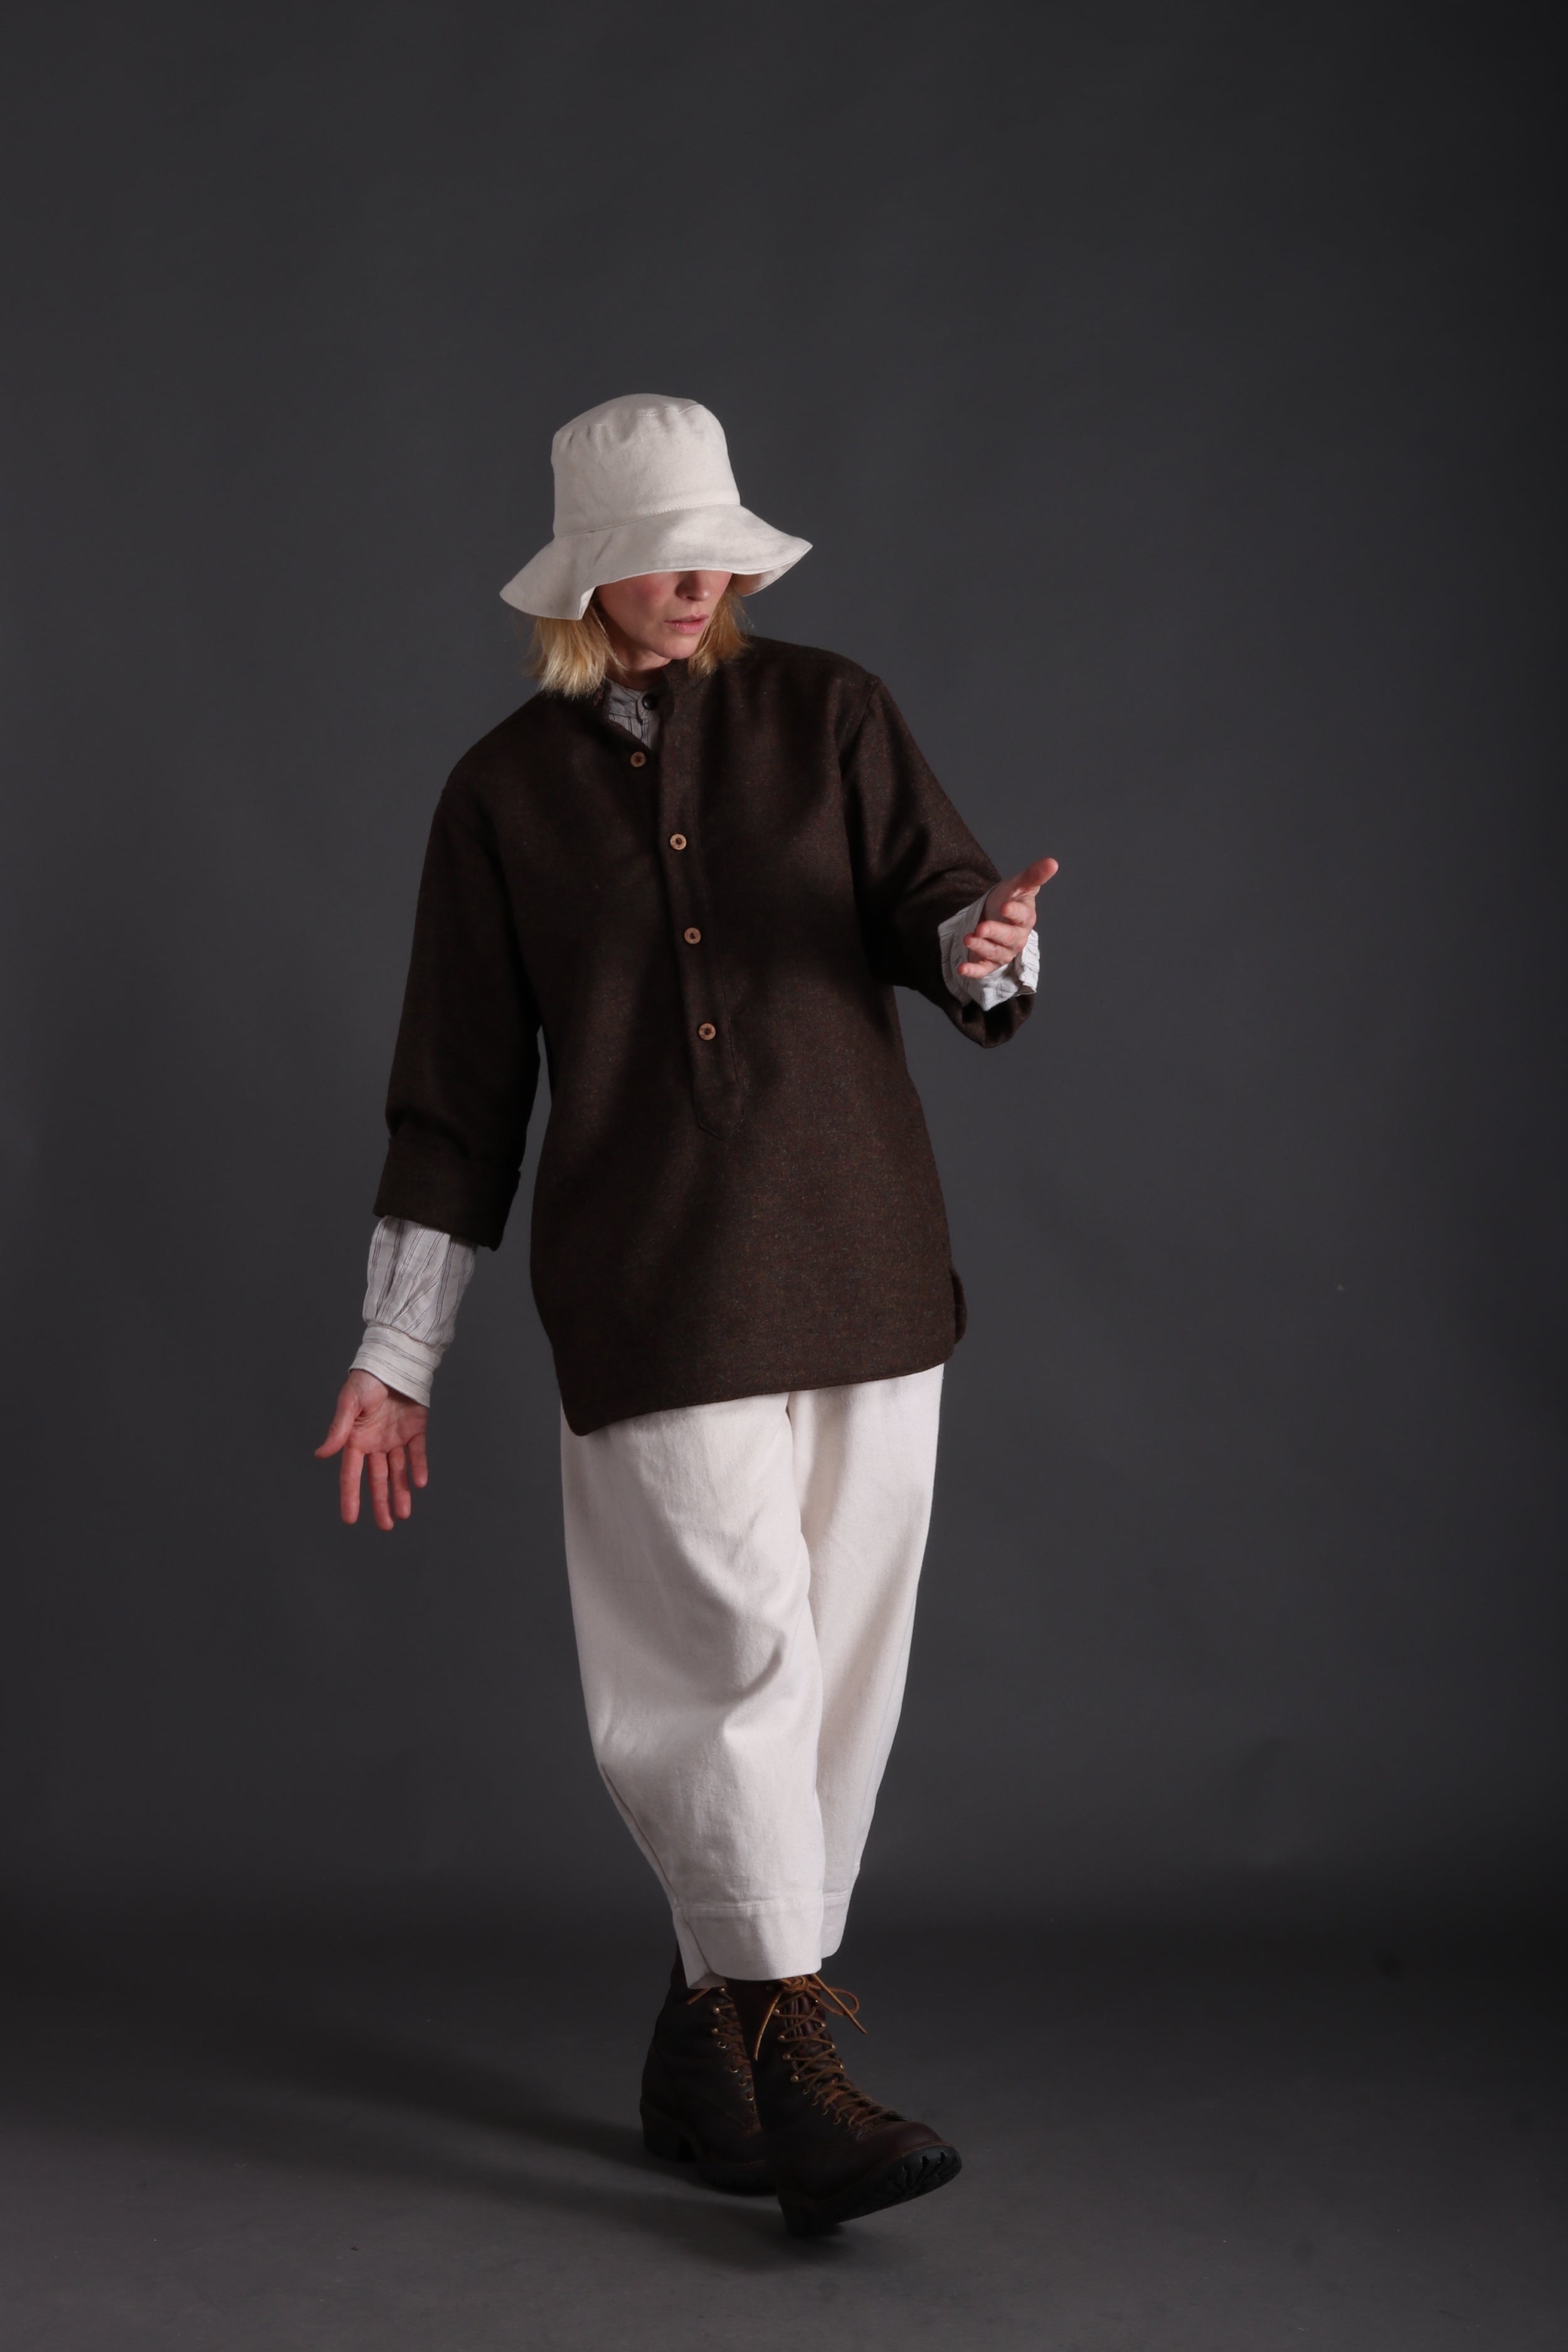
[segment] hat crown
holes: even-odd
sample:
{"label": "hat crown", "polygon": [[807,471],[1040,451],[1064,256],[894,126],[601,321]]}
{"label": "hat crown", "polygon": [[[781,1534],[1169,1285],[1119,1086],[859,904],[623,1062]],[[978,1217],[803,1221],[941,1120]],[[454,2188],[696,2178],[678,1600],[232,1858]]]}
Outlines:
{"label": "hat crown", "polygon": [[711,412],[693,401],[658,395],[632,395],[611,400],[569,421],[554,436],[552,451],[555,488],[554,537],[609,530],[647,515],[741,505],[722,426]]}

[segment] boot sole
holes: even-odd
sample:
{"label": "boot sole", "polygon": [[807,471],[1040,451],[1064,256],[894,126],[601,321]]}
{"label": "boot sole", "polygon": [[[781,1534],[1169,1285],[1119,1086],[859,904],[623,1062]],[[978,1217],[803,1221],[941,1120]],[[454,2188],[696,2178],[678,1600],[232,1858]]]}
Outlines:
{"label": "boot sole", "polygon": [[881,2172],[831,2199],[813,2200],[783,2189],[778,2193],[787,2231],[794,2237],[811,2237],[827,2231],[842,2222],[870,2215],[903,2204],[946,2185],[963,2168],[958,2150],[949,2146],[936,2146],[899,2157]]}
{"label": "boot sole", "polygon": [[707,2155],[686,2126],[645,2104],[640,2108],[644,2147],[648,2153],[664,2160],[693,2164],[700,2179],[710,2188],[730,2194],[751,2195],[770,2193],[775,2187],[771,2166],[764,2158],[752,2162],[730,2161]]}

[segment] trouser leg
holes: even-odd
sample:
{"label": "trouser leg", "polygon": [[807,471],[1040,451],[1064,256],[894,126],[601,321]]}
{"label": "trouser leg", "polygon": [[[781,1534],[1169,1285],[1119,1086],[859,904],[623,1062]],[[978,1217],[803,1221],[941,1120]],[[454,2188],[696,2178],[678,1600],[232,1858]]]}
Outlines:
{"label": "trouser leg", "polygon": [[823,1953],[837,1950],[900,1712],[907,1673],[917,1591],[931,1509],[942,1376],[941,1366],[915,1375],[835,1389],[797,1391],[790,1400],[796,1490],[811,1569],[811,1603],[824,1686],[816,1779],[825,1842]]}
{"label": "trouser leg", "polygon": [[689,1978],[774,1979],[813,1973],[837,1943],[902,1698],[916,1590],[931,1507],[942,1375],[939,1369],[900,1379],[643,1415],[578,1439],[563,1424],[563,1479],[568,1567],[591,1739],[611,1796],[666,1888]]}
{"label": "trouser leg", "polygon": [[820,1967],[825,1854],[816,1783],[822,1679],[810,1601],[810,1569],[796,1496],[789,1399],[779,1394],[637,1417],[579,1438],[563,1425],[563,1480],[568,1570],[591,1738],[607,1788],[668,1895],[689,1979],[806,1975]]}

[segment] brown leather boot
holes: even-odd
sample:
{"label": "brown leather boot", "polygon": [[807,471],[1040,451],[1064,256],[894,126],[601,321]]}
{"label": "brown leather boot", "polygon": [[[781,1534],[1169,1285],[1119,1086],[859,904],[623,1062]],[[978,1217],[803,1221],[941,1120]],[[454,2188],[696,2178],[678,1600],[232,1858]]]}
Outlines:
{"label": "brown leather boot", "polygon": [[667,1998],[656,2021],[643,2074],[640,2110],[645,2147],[656,2157],[694,2162],[700,2178],[711,2188],[737,2193],[763,2193],[773,2189],[773,2177],[759,2125],[749,2062],[736,2010],[724,1987],[689,1991],[678,1959]]}
{"label": "brown leather boot", "polygon": [[781,1979],[754,2029],[753,1989],[748,1986],[740,2004],[749,2027],[756,2101],[786,2226],[793,2236],[814,2235],[848,2220],[885,2210],[946,2184],[962,2168],[958,2152],[925,2125],[910,2121],[869,2098],[848,2079],[829,2029],[828,2010],[858,2027],[858,2000],[813,1976]]}

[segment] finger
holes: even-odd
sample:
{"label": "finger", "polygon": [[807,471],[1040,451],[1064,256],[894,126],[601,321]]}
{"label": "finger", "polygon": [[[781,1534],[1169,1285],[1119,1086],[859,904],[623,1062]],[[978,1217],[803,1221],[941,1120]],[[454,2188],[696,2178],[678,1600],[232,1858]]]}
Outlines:
{"label": "finger", "polygon": [[375,1452],[366,1456],[373,1510],[376,1526],[384,1531],[392,1531],[394,1521],[388,1496],[387,1458],[384,1453]]}
{"label": "finger", "polygon": [[1033,927],[1031,923],[989,919],[966,937],[963,944],[982,946],[994,944],[1004,946],[1009,954],[1014,953],[1025,943]]}
{"label": "finger", "polygon": [[422,1488],[427,1484],[428,1473],[425,1438],[423,1433],[417,1433],[409,1440],[408,1451],[414,1486]]}
{"label": "finger", "polygon": [[340,1471],[340,1508],[342,1521],[349,1525],[356,1524],[360,1511],[361,1489],[361,1474],[363,1456],[357,1447],[349,1445],[343,1453]]}
{"label": "finger", "polygon": [[1012,879],[1011,888],[1032,895],[1046,884],[1058,870],[1058,861],[1050,857],[1044,857],[1034,862]]}
{"label": "finger", "polygon": [[407,1519],[412,1513],[412,1497],[408,1487],[406,1451],[399,1445],[388,1456],[393,1511],[397,1518]]}

